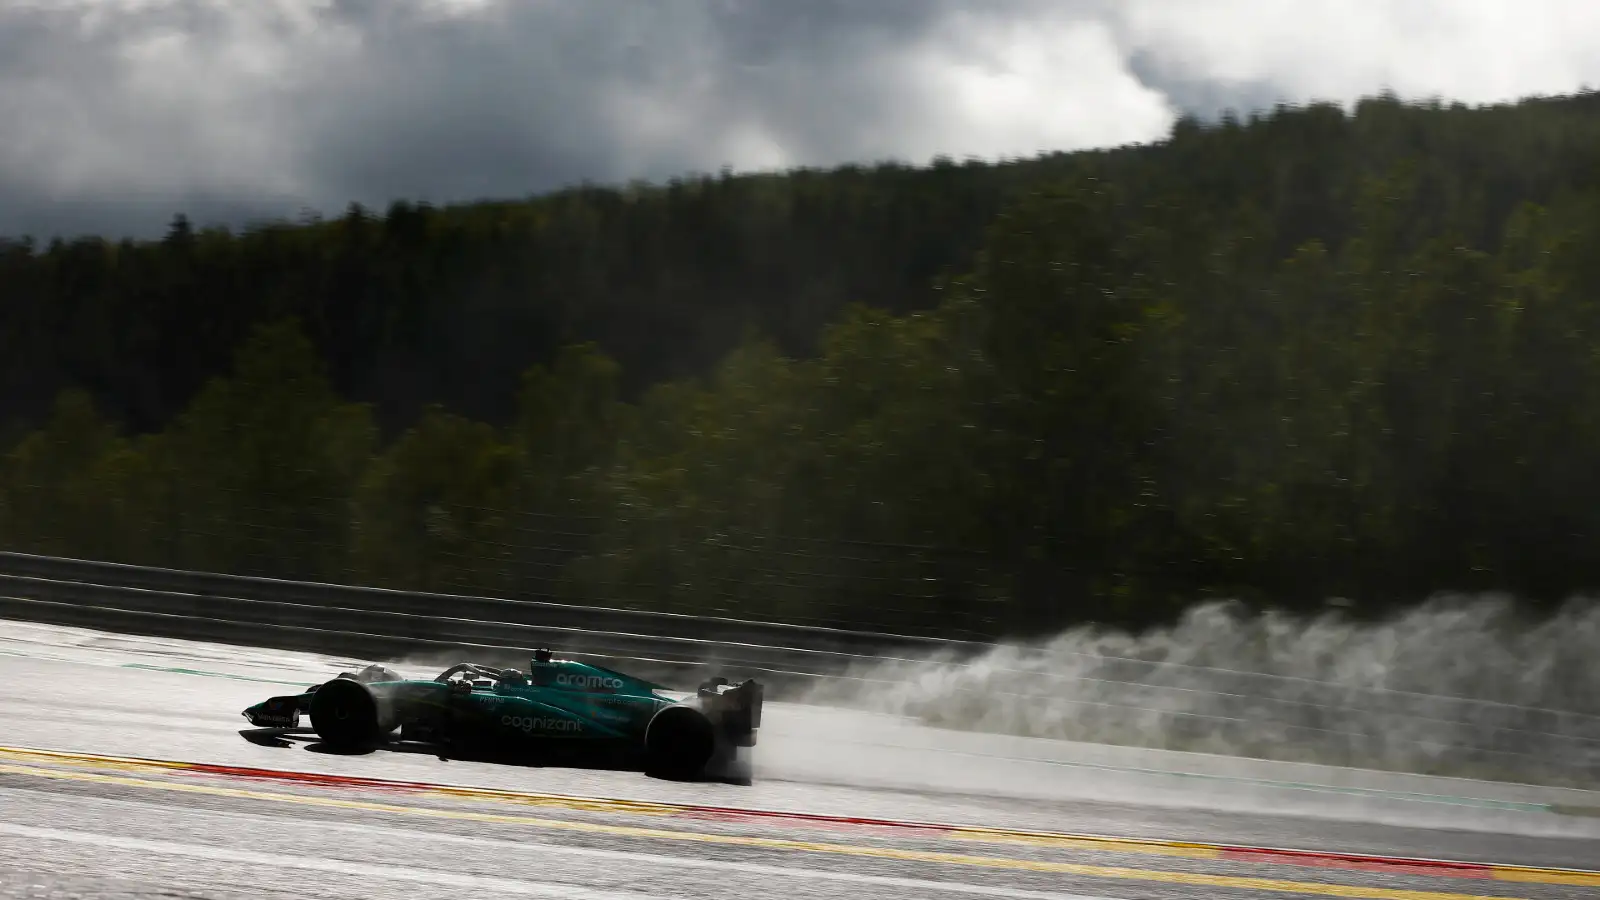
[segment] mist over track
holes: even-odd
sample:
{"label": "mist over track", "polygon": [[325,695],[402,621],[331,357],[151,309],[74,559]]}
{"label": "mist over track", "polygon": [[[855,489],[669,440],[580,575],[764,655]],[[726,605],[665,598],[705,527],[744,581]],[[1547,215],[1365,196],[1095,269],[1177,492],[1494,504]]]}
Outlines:
{"label": "mist over track", "polygon": [[1195,605],[1175,625],[1138,634],[1088,627],[1033,641],[1000,645],[984,652],[936,653],[918,659],[854,663],[843,678],[819,681],[805,698],[908,716],[946,727],[1093,742],[1349,766],[1594,787],[1600,783],[1600,669],[1592,663],[1600,638],[1600,603],[1578,599],[1547,619],[1528,619],[1505,597],[1447,596],[1381,621],[1358,621],[1334,611],[1308,619],[1274,612],[1253,614],[1232,603]]}

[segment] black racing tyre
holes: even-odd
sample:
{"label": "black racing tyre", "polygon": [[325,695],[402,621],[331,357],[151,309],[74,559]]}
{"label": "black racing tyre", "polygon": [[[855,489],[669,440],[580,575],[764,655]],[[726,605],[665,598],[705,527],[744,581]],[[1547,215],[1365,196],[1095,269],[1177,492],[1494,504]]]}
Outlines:
{"label": "black racing tyre", "polygon": [[377,700],[365,685],[354,680],[339,678],[322,685],[313,695],[309,711],[312,726],[322,741],[337,749],[352,749],[368,746],[376,742],[380,736]]}
{"label": "black racing tyre", "polygon": [[645,739],[646,772],[654,776],[678,780],[692,779],[702,772],[715,751],[715,737],[714,726],[704,713],[691,707],[669,707],[656,714],[647,727]]}

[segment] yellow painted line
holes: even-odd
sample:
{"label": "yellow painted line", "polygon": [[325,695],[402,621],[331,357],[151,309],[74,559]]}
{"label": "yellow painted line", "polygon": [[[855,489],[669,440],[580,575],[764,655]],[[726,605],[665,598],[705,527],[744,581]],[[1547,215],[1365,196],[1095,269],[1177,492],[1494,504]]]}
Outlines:
{"label": "yellow painted line", "polygon": [[1199,860],[1217,860],[1223,856],[1223,851],[1218,847],[1180,842],[1159,842],[1152,840],[1132,840],[1059,834],[1034,834],[996,829],[958,827],[946,832],[944,836],[965,840],[995,843],[1005,843],[1073,850],[1154,854],[1166,857]]}
{"label": "yellow painted line", "polygon": [[671,805],[624,799],[587,798],[441,785],[414,791],[421,794],[461,799],[480,800],[546,807],[562,808],[577,811],[608,813],[624,813],[632,815],[668,816],[681,814],[681,809]]}
{"label": "yellow painted line", "polygon": [[1600,888],[1600,873],[1573,871],[1548,870],[1528,867],[1493,866],[1493,874],[1494,880],[1521,883],[1550,884],[1572,886],[1584,886]]}
{"label": "yellow painted line", "polygon": [[407,806],[323,796],[260,791],[206,784],[160,781],[88,772],[0,764],[0,774],[105,784],[163,791],[428,818],[520,825],[545,829],[653,840],[667,840],[775,850],[1048,873],[1093,878],[1144,881],[1184,885],[1373,900],[1509,900],[1502,897],[1233,876],[1151,870],[917,850],[697,832]]}
{"label": "yellow painted line", "polygon": [[[1122,839],[1100,836],[964,826],[934,826],[943,837],[997,844],[1015,844],[1093,852],[1125,852],[1195,860],[1216,860],[1226,858],[1225,847],[1204,843],[1140,838]],[[585,797],[455,785],[395,782],[393,786],[417,794],[598,813],[667,816],[703,811],[697,806],[610,798]],[[167,771],[206,772],[209,766],[179,761],[94,754],[0,745],[0,757],[77,766],[90,766],[129,771]],[[1484,866],[1490,879],[1508,882],[1600,887],[1600,872],[1502,865]],[[349,788],[386,789],[390,784],[380,779],[360,779]],[[790,821],[803,825],[808,820],[803,814]],[[1403,869],[1409,860],[1398,859],[1391,861]],[[774,812],[774,822],[783,821],[784,813]],[[315,781],[305,781],[306,786],[329,786]],[[904,823],[913,831],[920,826],[916,823]]]}
{"label": "yellow painted line", "polygon": [[[1138,853],[1199,860],[1216,860],[1223,854],[1220,848],[1198,843],[1144,839],[1129,839],[965,826],[938,826],[941,837],[988,843],[1010,843],[1082,851]],[[493,801],[588,812],[669,816],[702,811],[694,806],[621,799],[581,797],[464,786],[430,784],[422,788],[400,783],[410,793],[443,796],[458,799]],[[204,771],[204,767],[185,762],[16,747],[0,746],[0,757],[68,765],[101,767],[125,770]],[[369,785],[353,784],[350,788],[384,788],[382,782]],[[906,827],[914,831],[918,825],[909,822]],[[781,814],[774,814],[774,824],[778,823]],[[307,786],[326,786],[307,781]],[[801,815],[792,821],[806,822]]]}
{"label": "yellow painted line", "polygon": [[96,755],[17,747],[0,747],[0,756],[42,762],[82,765],[87,764],[136,771],[156,769],[167,770],[186,770],[192,768],[191,764],[177,761]]}
{"label": "yellow painted line", "polygon": [[[590,798],[449,785],[414,786],[401,782],[395,786],[406,789],[407,793],[442,796],[457,799],[497,801],[589,812],[666,816],[679,814],[683,808],[674,805],[622,799]],[[130,771],[178,771],[205,774],[208,767],[176,761],[108,756],[26,748],[0,747],[0,756],[29,761]],[[338,782],[284,779],[291,782],[317,787],[338,786]],[[346,787],[380,789],[385,786],[379,781],[368,784],[354,783]],[[324,776],[334,780],[343,776]]]}

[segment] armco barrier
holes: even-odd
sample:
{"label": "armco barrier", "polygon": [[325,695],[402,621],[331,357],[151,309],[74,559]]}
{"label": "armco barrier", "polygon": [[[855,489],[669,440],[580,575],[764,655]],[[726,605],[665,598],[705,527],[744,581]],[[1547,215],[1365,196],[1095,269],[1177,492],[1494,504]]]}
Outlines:
{"label": "armco barrier", "polygon": [[298,603],[315,606],[434,615],[447,611],[472,618],[574,628],[591,628],[695,638],[803,645],[818,649],[873,651],[885,647],[982,651],[990,645],[972,642],[717,617],[710,617],[531,600],[512,600],[464,595],[408,592],[361,586],[294,581],[137,566],[5,552],[0,552],[0,574],[187,594]]}
{"label": "armco barrier", "polygon": [[924,657],[931,651],[979,651],[983,644],[732,619],[457,595],[431,594],[146,567],[0,552],[0,617],[147,634],[318,651],[350,656],[396,656],[429,652],[466,652],[508,657],[525,655],[532,647],[549,646],[568,654],[678,669],[711,665],[735,678],[742,674],[807,678],[841,674],[853,663],[906,654]]}

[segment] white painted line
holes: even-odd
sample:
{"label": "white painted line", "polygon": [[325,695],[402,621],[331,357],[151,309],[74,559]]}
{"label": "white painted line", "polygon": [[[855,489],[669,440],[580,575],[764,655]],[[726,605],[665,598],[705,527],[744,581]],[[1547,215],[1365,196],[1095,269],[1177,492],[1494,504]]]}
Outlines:
{"label": "white painted line", "polygon": [[574,884],[541,884],[488,876],[477,876],[434,870],[281,854],[190,844],[129,838],[120,836],[0,822],[0,834],[36,841],[50,841],[91,846],[97,849],[110,848],[137,852],[259,867],[267,873],[293,869],[345,876],[365,877],[384,882],[399,881],[512,895],[575,900],[650,900],[654,895],[628,891],[601,891]]}
{"label": "white painted line", "polygon": [[[536,850],[538,854],[594,859],[605,863],[652,864],[666,868],[684,868],[785,879],[803,878],[862,886],[906,889],[925,895],[936,892],[1019,900],[1123,900],[1107,895],[1088,895],[892,876],[870,875],[802,867],[715,860],[573,846],[532,840],[510,841],[373,825],[306,821],[305,829],[347,831],[371,836],[376,834],[434,844],[457,843],[478,848],[497,846],[521,854]],[[389,866],[246,851],[218,847],[145,840],[0,822],[0,833],[37,840],[53,840],[218,861],[305,868],[337,874],[368,875],[537,896],[584,898],[641,898],[658,896],[634,893],[606,893],[578,887],[530,885],[522,881],[418,869],[393,869]],[[246,813],[226,817],[236,826],[238,818],[251,818],[282,825],[283,819]],[[146,805],[141,802],[98,798],[104,802]]]}

